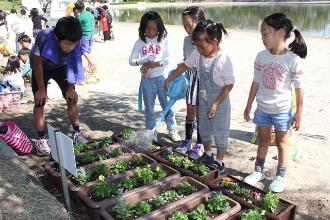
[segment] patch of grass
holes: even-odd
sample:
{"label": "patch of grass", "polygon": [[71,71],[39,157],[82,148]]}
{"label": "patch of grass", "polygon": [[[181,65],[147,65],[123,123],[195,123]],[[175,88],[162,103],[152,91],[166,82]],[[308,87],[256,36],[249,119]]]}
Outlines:
{"label": "patch of grass", "polygon": [[4,1],[0,1],[0,9],[8,11],[13,8],[15,8],[19,14],[20,11],[21,3],[21,1],[19,0],[14,0],[10,1],[6,0]]}

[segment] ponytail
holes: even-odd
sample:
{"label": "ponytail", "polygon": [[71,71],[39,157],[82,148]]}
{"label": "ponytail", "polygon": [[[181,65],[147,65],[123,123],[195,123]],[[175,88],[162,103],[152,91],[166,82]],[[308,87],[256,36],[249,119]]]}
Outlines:
{"label": "ponytail", "polygon": [[291,51],[299,56],[299,57],[304,58],[307,56],[307,47],[305,42],[300,32],[296,29],[293,30],[293,31],[295,35],[295,39],[288,45],[290,51]]}
{"label": "ponytail", "polygon": [[206,37],[208,41],[212,41],[215,39],[217,39],[220,43],[222,39],[222,34],[228,35],[227,34],[227,32],[222,23],[214,23],[212,20],[208,19],[209,20],[202,21],[198,23],[193,32],[192,37],[193,41]]}

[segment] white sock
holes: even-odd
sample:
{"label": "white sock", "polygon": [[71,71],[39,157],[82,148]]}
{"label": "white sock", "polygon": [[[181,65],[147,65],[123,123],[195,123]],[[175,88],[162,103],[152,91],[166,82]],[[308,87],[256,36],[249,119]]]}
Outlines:
{"label": "white sock", "polygon": [[205,151],[205,152],[208,156],[212,156],[213,155],[212,151]]}

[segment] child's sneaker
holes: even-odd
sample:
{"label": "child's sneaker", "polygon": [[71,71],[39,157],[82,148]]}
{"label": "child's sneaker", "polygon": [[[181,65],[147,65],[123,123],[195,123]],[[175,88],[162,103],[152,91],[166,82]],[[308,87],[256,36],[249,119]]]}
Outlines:
{"label": "child's sneaker", "polygon": [[213,164],[210,166],[216,169],[221,173],[223,173],[225,170],[225,166],[224,162],[220,162],[216,160],[214,160]]}
{"label": "child's sneaker", "polygon": [[245,182],[253,186],[257,184],[256,183],[264,179],[264,177],[262,173],[261,172],[253,171],[253,172],[246,177],[245,176],[244,182]]}
{"label": "child's sneaker", "polygon": [[46,138],[40,138],[42,139],[37,139],[35,143],[35,145],[36,151],[39,156],[46,156],[50,154],[50,150],[51,151]]}
{"label": "child's sneaker", "polygon": [[88,139],[87,141],[86,137],[83,136],[81,132],[74,132],[73,135],[73,139],[72,137],[74,145],[77,144],[84,144],[88,143]]}
{"label": "child's sneaker", "polygon": [[199,158],[203,155],[204,151],[204,146],[201,144],[196,144],[192,149],[187,152],[190,158],[194,159],[198,159]]}
{"label": "child's sneaker", "polygon": [[272,182],[269,186],[269,189],[270,191],[278,193],[283,191],[286,185],[285,182],[286,178],[281,176],[275,176],[274,178],[273,176]]}
{"label": "child's sneaker", "polygon": [[182,140],[177,131],[178,130],[172,129],[170,130],[169,131],[169,135],[170,137],[173,142],[177,142]]}
{"label": "child's sneaker", "polygon": [[182,141],[181,142],[181,146],[176,148],[175,151],[176,151],[180,153],[185,154],[187,151],[191,149],[192,141],[190,140],[186,140],[186,139]]}

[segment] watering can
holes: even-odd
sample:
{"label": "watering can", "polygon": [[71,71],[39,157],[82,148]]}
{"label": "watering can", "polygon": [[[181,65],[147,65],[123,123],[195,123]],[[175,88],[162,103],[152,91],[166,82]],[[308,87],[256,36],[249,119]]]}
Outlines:
{"label": "watering can", "polygon": [[[170,85],[166,94],[169,98],[169,100],[168,104],[161,114],[159,116],[156,121],[156,125],[155,126],[152,130],[148,130],[148,132],[147,136],[150,137],[154,138],[156,134],[155,135],[155,131],[162,121],[164,120],[166,115],[170,110],[177,100],[185,98],[189,84],[189,83],[185,75],[181,75],[172,81]],[[171,70],[169,74],[170,76],[174,71],[175,70]]]}

